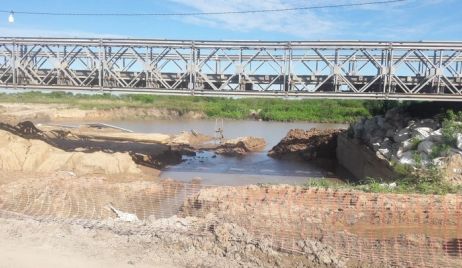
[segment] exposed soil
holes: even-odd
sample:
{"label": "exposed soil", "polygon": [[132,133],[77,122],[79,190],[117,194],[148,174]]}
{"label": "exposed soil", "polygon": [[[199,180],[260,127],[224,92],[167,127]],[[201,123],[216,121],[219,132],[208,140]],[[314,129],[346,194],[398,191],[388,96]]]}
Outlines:
{"label": "exposed soil", "polygon": [[444,177],[449,183],[456,185],[462,185],[462,156],[458,154],[449,157],[445,160],[441,169]]}
{"label": "exposed soil", "polygon": [[[213,148],[234,156],[264,148],[264,141],[254,138],[230,140],[216,149],[207,137],[187,132],[174,136],[164,135],[141,135],[105,129],[96,131],[92,128],[74,129],[38,127],[30,122],[1,124],[0,140],[0,257],[4,264],[19,267],[55,266],[56,261],[72,267],[298,267],[458,267],[462,260],[462,197],[454,195],[440,196],[378,194],[313,189],[291,186],[204,187],[197,182],[188,184],[158,179],[154,168],[148,174],[145,166],[160,165],[158,157],[179,157],[174,152]],[[270,153],[275,157],[299,157],[304,159],[329,158],[335,157],[335,138],[341,130],[312,131],[292,130]],[[14,119],[27,118],[35,113],[20,109],[11,115]],[[64,112],[57,108],[51,111],[43,111],[43,115]]]}
{"label": "exposed soil", "polygon": [[268,155],[277,158],[299,158],[304,160],[327,159],[336,159],[337,135],[345,130],[333,129],[319,130],[314,128],[309,130],[295,129],[290,130],[286,136],[274,147],[270,151]]}
{"label": "exposed soil", "polygon": [[142,171],[133,161],[128,153],[113,153],[95,152],[91,153],[75,152],[67,152],[51,146],[40,140],[31,140],[20,137],[6,131],[0,130],[0,168],[4,171],[45,172],[50,172],[62,170],[73,172],[77,174],[122,174],[141,175]]}
{"label": "exposed soil", "polygon": [[224,187],[201,190],[199,194],[189,199],[182,210],[182,215],[200,217],[211,213],[224,222],[230,222],[243,227],[257,237],[272,237],[274,246],[300,252],[299,239],[308,239],[321,242],[330,247],[338,254],[347,259],[348,266],[354,266],[361,262],[361,267],[417,266],[422,267],[458,267],[462,259],[462,247],[453,241],[459,241],[462,236],[462,220],[460,212],[462,208],[462,197],[455,195],[440,196],[375,194],[316,189],[307,189],[291,186],[271,186],[265,187],[250,186],[246,187]]}
{"label": "exposed soil", "polygon": [[55,121],[64,120],[62,121],[75,120],[118,120],[138,118],[161,119],[202,119],[207,117],[203,112],[189,112],[181,115],[178,111],[154,108],[134,108],[128,107],[100,110],[88,110],[70,107],[69,105],[57,104],[28,104],[2,103],[0,106],[0,113],[6,116],[11,116],[21,121],[31,120],[48,121],[50,120]]}
{"label": "exposed soil", "polygon": [[[24,254],[32,254],[39,245],[48,245],[44,250],[50,254],[57,254],[57,260],[64,254],[73,251],[76,263],[88,262],[109,264],[115,262],[122,267],[126,264],[138,266],[166,264],[183,267],[400,267],[458,267],[462,257],[462,249],[460,245],[462,230],[461,214],[462,198],[454,195],[442,196],[378,194],[312,189],[290,186],[260,186],[205,188],[199,185],[182,184],[171,181],[154,181],[92,176],[78,177],[63,172],[52,174],[21,175],[16,179],[0,176],[0,235],[1,241],[11,241],[12,250],[0,254],[16,254],[19,246]],[[139,219],[130,223],[124,223],[107,207],[108,203],[127,213],[132,213]],[[182,206],[181,194],[189,197]]]}
{"label": "exposed soil", "polygon": [[[88,264],[90,268],[99,265],[105,266],[115,263],[120,267],[131,265],[142,267],[163,265],[185,267],[344,267],[344,262],[332,248],[318,241],[306,239],[298,241],[301,252],[287,252],[275,247],[271,238],[266,239],[252,234],[245,228],[231,222],[223,221],[212,214],[196,217],[180,217],[174,216],[183,203],[182,194],[190,195],[199,190],[201,185],[186,185],[175,182],[133,178],[98,176],[77,176],[64,172],[49,174],[27,174],[23,172],[16,177],[11,173],[0,171],[0,239],[5,243],[11,243],[9,250],[0,253],[0,257],[5,256],[15,268],[26,260],[17,260],[17,255],[22,253],[29,260],[45,265],[58,261],[70,252],[74,252],[69,260],[77,264]],[[132,213],[138,219],[130,223],[122,221],[109,209],[108,204],[126,213]],[[51,255],[50,259],[41,259],[35,252]],[[25,267],[33,265],[26,261]]]}
{"label": "exposed soil", "polygon": [[[120,223],[112,221],[99,222],[98,224],[66,224],[50,222],[42,222],[26,219],[0,219],[0,238],[4,242],[11,243],[9,250],[0,252],[0,257],[4,256],[14,267],[18,267],[18,262],[11,262],[10,256],[16,254],[22,254],[29,257],[37,248],[49,256],[49,260],[32,255],[31,259],[27,258],[20,261],[29,265],[24,267],[36,267],[41,264],[53,263],[70,254],[64,267],[83,267],[71,264],[89,263],[93,267],[113,267],[109,264],[115,264],[119,267],[343,267],[342,262],[334,256],[331,251],[320,243],[311,243],[307,241],[313,247],[307,247],[307,254],[288,254],[273,250],[269,241],[261,240],[257,241],[244,229],[234,224],[222,223],[212,217],[202,218],[174,218],[138,223]],[[33,259],[39,259],[35,266],[31,266]]]}
{"label": "exposed soil", "polygon": [[[181,133],[177,135],[169,135],[157,133],[131,133],[102,124],[93,124],[70,128],[65,126],[40,124],[36,125],[30,121],[22,121],[18,122],[16,118],[2,117],[0,123],[0,144],[5,145],[2,150],[9,152],[19,147],[24,150],[17,152],[20,154],[15,163],[8,163],[14,160],[5,156],[0,159],[8,170],[22,170],[25,160],[30,158],[28,169],[35,168],[43,157],[50,160],[50,165],[37,171],[71,170],[80,172],[80,169],[93,170],[97,173],[113,174],[120,173],[140,173],[129,165],[133,162],[139,165],[157,169],[170,165],[179,164],[182,160],[182,155],[192,155],[201,150],[214,150],[218,153],[234,156],[241,155],[262,150],[266,144],[263,139],[252,137],[243,137],[235,139],[225,140],[220,143],[212,137],[191,131]],[[105,164],[118,163],[118,167],[96,167],[96,164]],[[86,167],[82,164],[84,160],[95,167]],[[46,162],[39,165],[46,166]]]}
{"label": "exposed soil", "polygon": [[222,144],[216,149],[216,153],[225,155],[234,156],[241,156],[251,152],[256,152],[261,151],[265,148],[266,144],[265,140],[261,138],[251,137],[241,137],[243,138],[238,138],[226,141]]}

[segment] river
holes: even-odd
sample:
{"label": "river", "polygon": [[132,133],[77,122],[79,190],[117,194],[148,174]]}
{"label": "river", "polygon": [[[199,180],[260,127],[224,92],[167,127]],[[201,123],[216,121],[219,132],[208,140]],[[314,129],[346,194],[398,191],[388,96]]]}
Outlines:
{"label": "river", "polygon": [[[195,157],[185,156],[182,163],[164,168],[161,174],[161,178],[169,178],[180,181],[187,182],[198,178],[204,185],[241,185],[261,183],[279,183],[298,184],[306,182],[308,178],[337,178],[343,174],[343,170],[332,169],[328,170],[313,163],[289,160],[280,160],[271,158],[267,156],[268,151],[282,139],[290,129],[298,128],[305,129],[316,128],[320,129],[333,128],[347,128],[346,124],[332,124],[297,122],[273,122],[242,120],[223,120],[224,138],[234,138],[244,136],[252,136],[264,138],[267,143],[265,150],[258,153],[253,153],[243,157],[229,157],[217,155],[212,152],[199,152]],[[141,133],[154,133],[177,134],[183,131],[193,130],[197,132],[214,136],[217,125],[221,127],[221,121],[209,120],[143,120],[131,121],[109,121],[103,122]]]}

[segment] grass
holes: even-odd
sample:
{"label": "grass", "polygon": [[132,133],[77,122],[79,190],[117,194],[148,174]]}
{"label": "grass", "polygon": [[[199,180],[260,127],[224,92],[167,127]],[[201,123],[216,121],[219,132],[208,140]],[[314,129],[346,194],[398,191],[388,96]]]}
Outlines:
{"label": "grass", "polygon": [[372,179],[354,183],[340,183],[323,179],[310,179],[302,186],[309,188],[336,189],[334,190],[355,190],[364,192],[377,193],[413,194],[430,194],[434,195],[457,194],[462,194],[462,185],[452,185],[444,182],[424,181],[417,183],[414,181],[407,178],[402,179],[397,179],[395,187],[390,187],[389,184],[384,183],[380,180]]}
{"label": "grass", "polygon": [[92,95],[57,92],[49,93],[31,92],[11,94],[0,93],[0,102],[7,103],[31,103],[64,104],[83,109],[97,109],[104,110],[124,107],[133,108],[152,108],[172,110],[177,111],[180,115],[191,111],[202,112],[209,118],[247,119],[252,117],[250,112],[260,110],[258,117],[268,121],[303,121],[333,123],[344,123],[353,122],[361,117],[371,116],[371,111],[377,108],[377,104],[371,105],[368,101],[358,100],[294,100],[272,99],[239,99],[179,96],[132,95],[96,94]]}
{"label": "grass", "polygon": [[398,177],[393,182],[397,185],[393,187],[390,186],[390,180],[385,181],[380,179],[370,178],[360,181],[341,183],[329,180],[309,179],[304,185],[305,187],[331,189],[356,190],[365,192],[380,193],[413,194],[431,194],[435,195],[456,194],[462,194],[462,185],[451,184],[443,179],[442,171],[439,167],[432,164],[427,165],[425,168],[415,168],[410,165],[397,163],[393,163],[393,168],[398,175]]}

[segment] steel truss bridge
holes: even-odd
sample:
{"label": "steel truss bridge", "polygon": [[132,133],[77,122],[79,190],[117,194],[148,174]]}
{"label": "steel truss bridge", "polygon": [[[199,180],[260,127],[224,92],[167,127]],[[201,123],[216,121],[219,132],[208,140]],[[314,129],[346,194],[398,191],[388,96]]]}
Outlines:
{"label": "steel truss bridge", "polygon": [[0,87],[20,89],[87,90],[98,92],[118,92],[178,95],[260,97],[387,99],[409,99],[462,101],[462,42],[386,42],[330,41],[271,42],[265,41],[196,41],[174,40],[127,39],[24,38],[0,38]]}

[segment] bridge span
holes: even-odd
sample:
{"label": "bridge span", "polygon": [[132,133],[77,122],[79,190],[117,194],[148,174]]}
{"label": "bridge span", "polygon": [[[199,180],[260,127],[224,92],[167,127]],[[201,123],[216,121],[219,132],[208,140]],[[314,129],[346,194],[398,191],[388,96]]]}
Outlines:
{"label": "bridge span", "polygon": [[386,99],[398,99],[462,101],[462,42],[431,42],[319,41],[211,41],[132,39],[36,38],[0,38],[0,88],[66,90],[88,90],[98,92],[117,92],[177,95],[259,97]]}

